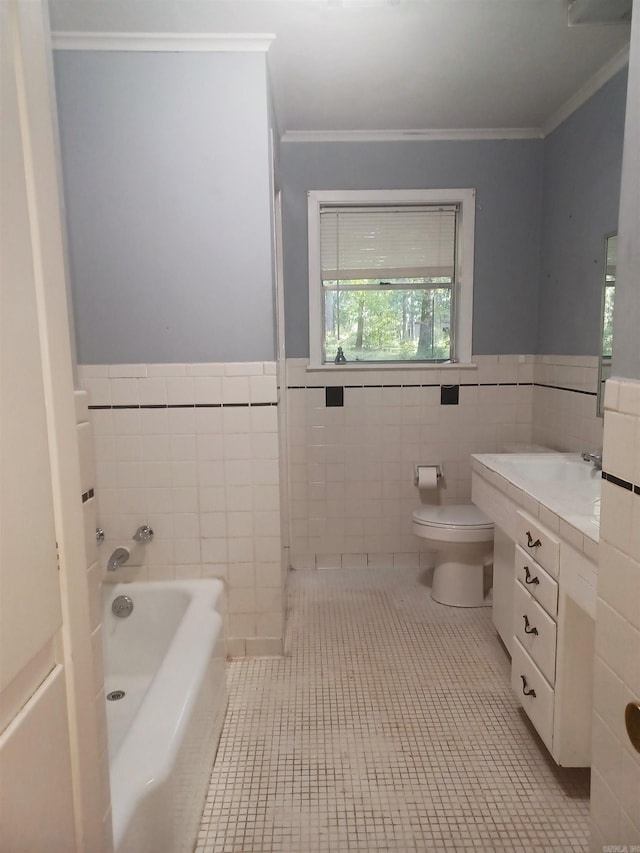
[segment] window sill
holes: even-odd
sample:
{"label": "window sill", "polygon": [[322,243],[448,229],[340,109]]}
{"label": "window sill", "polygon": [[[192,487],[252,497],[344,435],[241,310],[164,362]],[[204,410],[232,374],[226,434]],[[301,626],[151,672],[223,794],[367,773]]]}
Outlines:
{"label": "window sill", "polygon": [[310,373],[314,372],[377,371],[415,371],[419,370],[424,371],[429,371],[436,370],[443,371],[464,369],[473,370],[477,369],[477,364],[473,363],[419,363],[415,364],[409,363],[401,363],[396,364],[382,363],[360,363],[348,362],[344,364],[307,365],[305,370]]}

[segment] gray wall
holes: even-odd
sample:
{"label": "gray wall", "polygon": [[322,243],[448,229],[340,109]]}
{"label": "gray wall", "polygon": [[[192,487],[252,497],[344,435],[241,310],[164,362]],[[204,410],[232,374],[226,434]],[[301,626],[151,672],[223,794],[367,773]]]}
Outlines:
{"label": "gray wall", "polygon": [[537,352],[578,355],[598,355],[602,291],[604,271],[604,236],[617,230],[625,114],[626,70],[617,75],[544,140],[544,175],[539,322]]}
{"label": "gray wall", "polygon": [[57,52],[54,58],[70,251],[70,266],[79,363],[93,363],[273,360],[274,340],[266,62],[262,53],[141,53]]}
{"label": "gray wall", "polygon": [[631,50],[626,125],[625,130],[620,211],[620,228],[618,244],[618,263],[614,318],[614,335],[612,372],[615,376],[640,379],[640,15],[634,15],[632,26]]}
{"label": "gray wall", "polygon": [[543,144],[541,140],[518,141],[336,142],[283,142],[279,150],[283,195],[284,286],[285,294],[287,356],[308,357],[307,190],[382,189],[472,187],[477,189],[473,340],[473,353],[482,354],[535,352],[537,326]]}

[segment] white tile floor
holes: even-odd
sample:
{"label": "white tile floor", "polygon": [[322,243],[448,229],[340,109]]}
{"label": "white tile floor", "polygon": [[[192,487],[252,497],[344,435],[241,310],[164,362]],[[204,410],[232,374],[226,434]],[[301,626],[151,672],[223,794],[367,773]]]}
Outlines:
{"label": "white tile floor", "polygon": [[285,657],[238,660],[229,664],[229,705],[195,853],[328,853],[332,851],[583,851],[588,849],[589,771],[560,769],[554,764],[517,705],[509,687],[508,660],[495,635],[488,609],[455,609],[433,603],[420,570],[357,570],[292,572],[289,587],[289,610]]}

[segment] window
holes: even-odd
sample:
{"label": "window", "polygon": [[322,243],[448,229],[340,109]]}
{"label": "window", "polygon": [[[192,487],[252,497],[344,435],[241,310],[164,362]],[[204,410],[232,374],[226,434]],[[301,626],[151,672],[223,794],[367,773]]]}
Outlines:
{"label": "window", "polygon": [[450,190],[312,192],[308,193],[310,318],[310,367],[334,364],[339,348],[349,364],[436,363],[471,360],[471,327],[475,193],[474,189]]}

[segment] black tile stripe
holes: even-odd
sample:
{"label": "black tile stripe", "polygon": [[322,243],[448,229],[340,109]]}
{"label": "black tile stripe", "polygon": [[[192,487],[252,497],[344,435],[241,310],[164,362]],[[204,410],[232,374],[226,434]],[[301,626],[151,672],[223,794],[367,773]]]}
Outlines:
{"label": "black tile stripe", "polygon": [[[590,391],[536,382],[459,382],[460,387],[541,387],[589,396],[597,397],[597,391]],[[385,384],[364,384],[343,386],[349,389],[372,388],[430,388],[447,387],[447,383],[415,383],[397,384],[393,383]],[[322,390],[330,386],[308,385],[288,385],[286,390]]]}
{"label": "black tile stripe", "polygon": [[640,488],[628,481],[602,470],[602,478],[608,482],[609,482],[628,491],[632,491],[636,494],[640,494]]}
{"label": "black tile stripe", "polygon": [[547,384],[546,383],[534,382],[534,386],[547,388],[575,393],[583,395],[597,397],[597,391],[589,391],[562,386]]}
{"label": "black tile stripe", "polygon": [[89,405],[88,409],[93,411],[100,410],[135,410],[181,409],[210,408],[264,407],[267,406],[278,407],[278,402],[248,402],[244,403],[202,403],[180,404],[141,404],[137,405],[133,404],[125,405],[120,404],[108,405]]}
{"label": "black tile stripe", "polygon": [[[162,404],[106,404],[88,405],[89,410],[119,410],[154,409],[168,409],[221,407],[278,406],[276,402],[269,403],[208,403]],[[597,397],[597,391],[589,391],[562,386],[536,382],[461,382],[459,387],[537,387],[546,388],[593,397]],[[411,383],[363,384],[345,385],[344,388],[354,390],[372,388],[390,389],[405,388],[436,388],[449,387],[447,383]],[[286,385],[287,390],[318,390],[323,391],[328,387],[336,387],[328,385]]]}

